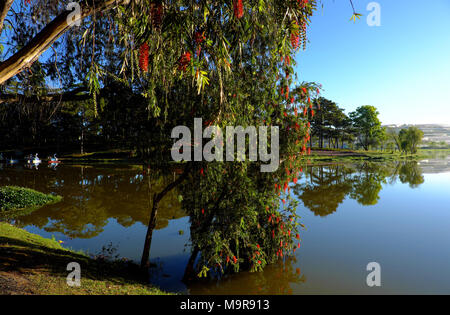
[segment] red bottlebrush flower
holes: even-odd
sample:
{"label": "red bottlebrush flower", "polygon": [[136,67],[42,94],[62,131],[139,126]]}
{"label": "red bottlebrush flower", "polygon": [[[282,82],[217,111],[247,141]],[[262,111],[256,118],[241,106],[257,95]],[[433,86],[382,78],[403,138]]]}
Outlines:
{"label": "red bottlebrush flower", "polygon": [[230,261],[230,259],[228,255],[226,261],[228,264]]}
{"label": "red bottlebrush flower", "polygon": [[200,173],[203,177],[204,175],[204,170],[205,169],[201,168]]}
{"label": "red bottlebrush flower", "polygon": [[298,112],[297,107],[296,109],[295,107],[294,112],[294,113],[297,118]]}
{"label": "red bottlebrush flower", "polygon": [[298,234],[296,234],[296,239],[299,240],[300,239],[300,235]]}
{"label": "red bottlebrush flower", "polygon": [[285,199],[282,200],[283,204],[287,203],[286,202]]}
{"label": "red bottlebrush flower", "polygon": [[313,118],[315,114],[315,112],[313,109],[311,112],[311,117]]}
{"label": "red bottlebrush flower", "polygon": [[203,208],[201,211],[203,215],[205,214],[205,210]]}
{"label": "red bottlebrush flower", "polygon": [[284,187],[284,191],[285,193],[288,187],[287,181],[286,183],[285,181]]}
{"label": "red bottlebrush flower", "polygon": [[298,243],[297,248],[300,248],[301,244],[300,246],[300,243]]}
{"label": "red bottlebrush flower", "polygon": [[234,0],[233,2],[234,16],[239,19],[243,17],[244,12],[243,11],[243,5],[242,0]]}
{"label": "red bottlebrush flower", "polygon": [[196,31],[194,35],[194,39],[197,44],[201,44],[205,39],[204,33],[203,33],[199,31]]}
{"label": "red bottlebrush flower", "polygon": [[261,264],[261,260],[258,260],[258,264]]}
{"label": "red bottlebrush flower", "polygon": [[295,178],[293,180],[294,184],[296,184],[298,180],[297,177],[293,177]]}
{"label": "red bottlebrush flower", "polygon": [[236,256],[233,256],[233,261],[235,265],[237,263],[237,259]]}
{"label": "red bottlebrush flower", "polygon": [[258,250],[260,247],[260,245],[258,243],[257,246]]}
{"label": "red bottlebrush flower", "polygon": [[304,86],[302,89],[302,91],[306,94],[307,94],[307,90]]}
{"label": "red bottlebrush flower", "polygon": [[181,55],[178,61],[178,70],[182,71],[186,71],[187,67],[191,60],[191,56],[190,52],[185,52],[185,53]]}
{"label": "red bottlebrush flower", "polygon": [[312,154],[311,153],[311,148],[308,148],[308,155]]}
{"label": "red bottlebrush flower", "polygon": [[145,43],[141,45],[139,49],[139,66],[142,71],[146,72],[148,71],[149,57],[149,47],[147,43]]}
{"label": "red bottlebrush flower", "polygon": [[287,117],[288,116],[286,112],[284,112],[284,116]]}
{"label": "red bottlebrush flower", "polygon": [[307,114],[307,108],[305,105],[303,114],[306,118]]}
{"label": "red bottlebrush flower", "polygon": [[293,48],[294,50],[295,48],[295,50],[299,48],[300,44],[300,38],[298,34],[292,33],[291,36],[290,41],[291,39],[291,44]]}

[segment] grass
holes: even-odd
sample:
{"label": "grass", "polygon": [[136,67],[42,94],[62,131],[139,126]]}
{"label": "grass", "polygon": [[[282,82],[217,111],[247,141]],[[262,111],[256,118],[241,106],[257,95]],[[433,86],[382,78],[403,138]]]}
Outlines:
{"label": "grass", "polygon": [[[83,254],[64,248],[58,241],[41,237],[6,223],[0,223],[0,294],[34,294],[57,295],[165,295],[166,293],[143,282],[143,276],[137,265],[126,261],[109,261],[93,259]],[[81,267],[81,287],[71,287],[67,285],[66,278],[70,271],[65,270],[69,262],[78,262]]]}
{"label": "grass", "polygon": [[40,192],[27,188],[12,186],[0,187],[0,218],[7,219],[11,219],[28,214],[45,205],[58,202],[62,200],[62,197],[49,194],[44,194]]}

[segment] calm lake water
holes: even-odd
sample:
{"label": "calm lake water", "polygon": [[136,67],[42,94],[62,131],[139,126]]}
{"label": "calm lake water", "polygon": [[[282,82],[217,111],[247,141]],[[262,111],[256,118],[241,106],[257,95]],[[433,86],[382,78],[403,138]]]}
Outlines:
{"label": "calm lake water", "polygon": [[[155,265],[151,272],[151,281],[166,290],[195,294],[294,294],[359,293],[363,294],[400,293],[450,293],[450,158],[413,163],[350,163],[309,167],[292,191],[300,203],[298,211],[307,229],[301,233],[302,245],[295,258],[267,268],[263,273],[243,273],[215,281],[202,281],[186,286],[181,281],[189,256],[189,221],[180,205],[177,192],[173,191],[162,200],[158,214],[157,229],[154,233],[151,249],[151,260]],[[149,217],[149,195],[147,178],[139,166],[63,165],[53,169],[44,166],[37,169],[28,169],[21,166],[9,167],[0,164],[0,185],[16,185],[28,187],[48,193],[55,193],[65,197],[62,202],[42,208],[28,216],[19,218],[13,223],[33,233],[63,241],[65,246],[95,255],[112,253],[139,262]],[[366,267],[369,262],[378,262],[381,266],[382,287],[370,288],[366,285]],[[156,190],[163,185],[162,181],[153,181],[151,187]]]}

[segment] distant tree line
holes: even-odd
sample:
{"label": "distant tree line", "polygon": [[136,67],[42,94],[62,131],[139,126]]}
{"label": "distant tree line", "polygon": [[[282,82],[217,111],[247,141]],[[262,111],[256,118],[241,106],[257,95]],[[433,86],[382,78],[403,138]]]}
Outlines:
{"label": "distant tree line", "polygon": [[334,102],[325,98],[321,97],[314,101],[314,116],[310,117],[311,125],[311,144],[320,149],[329,148],[338,149],[340,148],[363,149],[367,151],[370,149],[397,151],[407,154],[407,153],[416,154],[423,137],[423,132],[416,127],[405,128],[398,131],[392,128],[383,127],[378,117],[380,112],[373,106],[369,105],[360,106],[348,115]]}

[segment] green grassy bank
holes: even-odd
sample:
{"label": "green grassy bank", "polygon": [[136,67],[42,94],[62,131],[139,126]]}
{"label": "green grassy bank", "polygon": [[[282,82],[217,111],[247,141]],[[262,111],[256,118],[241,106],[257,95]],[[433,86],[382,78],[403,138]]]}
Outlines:
{"label": "green grassy bank", "polygon": [[[110,262],[102,260],[95,260],[83,254],[64,248],[58,241],[44,238],[13,226],[7,223],[0,223],[0,294],[26,294],[65,295],[69,294],[80,295],[157,295],[168,294],[142,282],[143,277],[136,265],[125,261]],[[70,271],[65,270],[69,262],[78,262],[81,267],[81,287],[71,287],[67,285],[66,278]]]}
{"label": "green grassy bank", "polygon": [[62,200],[62,197],[49,194],[45,194],[31,189],[21,187],[9,186],[0,187],[0,219],[13,219],[19,216],[26,215],[45,205],[58,202]]}

